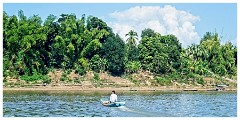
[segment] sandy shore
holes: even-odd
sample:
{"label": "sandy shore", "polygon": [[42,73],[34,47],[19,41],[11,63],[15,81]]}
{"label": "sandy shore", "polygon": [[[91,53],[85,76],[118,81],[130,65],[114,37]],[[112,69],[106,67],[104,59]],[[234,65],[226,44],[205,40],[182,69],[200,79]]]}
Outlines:
{"label": "sandy shore", "polygon": [[[29,88],[23,87],[16,88],[14,86],[13,88],[3,87],[4,92],[5,91],[9,91],[12,90],[19,91],[23,90],[24,91],[113,91],[111,90],[120,91],[213,91],[216,89],[213,87],[200,87],[184,88],[166,87],[126,87],[112,88],[108,87],[100,88],[87,88],[76,86],[59,86],[53,87],[49,86],[43,87],[45,86],[40,86],[38,87],[33,87]],[[225,91],[237,91],[237,89],[235,88],[226,88]]]}

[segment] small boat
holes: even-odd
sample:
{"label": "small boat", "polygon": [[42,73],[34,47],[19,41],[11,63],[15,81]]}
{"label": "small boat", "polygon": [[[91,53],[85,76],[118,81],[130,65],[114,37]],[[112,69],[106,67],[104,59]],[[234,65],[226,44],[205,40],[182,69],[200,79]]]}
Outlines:
{"label": "small boat", "polygon": [[216,85],[216,91],[224,91],[227,86],[228,85]]}
{"label": "small boat", "polygon": [[112,103],[108,103],[108,101],[105,101],[101,100],[101,102],[103,106],[112,107],[118,107],[126,105],[125,104],[125,102],[121,102],[119,101]]}

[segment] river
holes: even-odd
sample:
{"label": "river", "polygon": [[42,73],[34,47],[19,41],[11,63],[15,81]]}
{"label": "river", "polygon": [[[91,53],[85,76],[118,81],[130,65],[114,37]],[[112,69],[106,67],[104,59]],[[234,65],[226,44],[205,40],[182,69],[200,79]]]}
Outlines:
{"label": "river", "polygon": [[90,92],[68,91],[4,91],[3,96],[3,116],[6,117],[237,117],[237,92],[192,92],[139,92],[135,91],[126,93],[122,92],[118,94],[118,100],[127,102],[125,106],[117,107],[106,107],[101,105],[100,99],[104,98],[108,98],[110,91],[109,93],[103,92]]}

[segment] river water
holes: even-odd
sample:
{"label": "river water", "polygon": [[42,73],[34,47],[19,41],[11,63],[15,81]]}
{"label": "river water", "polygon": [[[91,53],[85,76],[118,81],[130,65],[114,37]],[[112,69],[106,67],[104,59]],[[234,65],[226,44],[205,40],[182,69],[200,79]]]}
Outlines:
{"label": "river water", "polygon": [[119,93],[117,98],[121,101],[125,101],[127,105],[120,107],[106,107],[101,105],[100,99],[104,98],[108,98],[109,93],[91,92],[74,92],[60,91],[56,92],[52,91],[38,91],[33,92],[25,91],[4,91],[3,96],[3,116],[6,117],[237,117],[237,92],[141,92],[135,92]]}

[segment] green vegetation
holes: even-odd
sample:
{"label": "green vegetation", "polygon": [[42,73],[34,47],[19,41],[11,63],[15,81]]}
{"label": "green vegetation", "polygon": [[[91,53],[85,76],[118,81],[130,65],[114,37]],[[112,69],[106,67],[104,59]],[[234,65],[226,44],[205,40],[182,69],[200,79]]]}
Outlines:
{"label": "green vegetation", "polygon": [[27,81],[28,82],[32,82],[42,80],[44,80],[44,82],[49,83],[50,81],[49,82],[49,77],[46,75],[42,75],[35,72],[34,73],[34,74],[30,76],[26,75],[21,76],[21,79]]}
{"label": "green vegetation", "polygon": [[140,85],[140,81],[135,79],[134,79],[132,75],[128,75],[127,78],[133,83],[138,86]]}
{"label": "green vegetation", "polygon": [[199,84],[204,85],[204,81],[202,77],[198,79],[197,82]]}
{"label": "green vegetation", "polygon": [[171,83],[171,80],[167,78],[163,77],[156,77],[156,82],[161,85],[163,86],[168,85],[172,84]]}
{"label": "green vegetation", "polygon": [[[85,75],[87,71],[94,71],[94,76],[93,81],[99,84],[100,78],[98,73],[106,71],[114,76],[120,76],[124,74],[128,75],[142,71],[147,71],[159,77],[154,78],[159,85],[170,85],[172,80],[187,83],[191,80],[204,85],[204,81],[202,77],[215,74],[219,76],[226,76],[231,78],[237,76],[237,47],[233,45],[229,42],[222,45],[220,43],[220,38],[217,33],[212,33],[208,32],[204,35],[199,44],[193,44],[184,49],[175,35],[162,35],[149,28],[142,31],[140,39],[135,31],[131,30],[126,35],[128,38],[125,43],[118,34],[114,34],[111,28],[102,20],[96,17],[90,16],[86,17],[83,13],[82,18],[78,19],[75,14],[62,14],[58,17],[50,14],[44,22],[37,14],[27,18],[21,9],[17,15],[10,16],[5,12],[3,12],[3,74],[5,79],[8,76],[21,79],[29,82],[42,80],[47,83],[52,81],[46,76],[52,69],[61,69],[68,72],[62,74],[61,81],[68,81],[67,75],[72,71],[81,75]],[[137,85],[139,80],[131,80]]]}
{"label": "green vegetation", "polygon": [[95,87],[99,87],[101,83],[102,82],[98,73],[94,73],[94,75],[92,79],[92,82]]}
{"label": "green vegetation", "polygon": [[61,76],[60,80],[63,81],[67,81],[68,80],[67,75],[67,73],[65,71]]}

